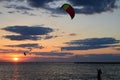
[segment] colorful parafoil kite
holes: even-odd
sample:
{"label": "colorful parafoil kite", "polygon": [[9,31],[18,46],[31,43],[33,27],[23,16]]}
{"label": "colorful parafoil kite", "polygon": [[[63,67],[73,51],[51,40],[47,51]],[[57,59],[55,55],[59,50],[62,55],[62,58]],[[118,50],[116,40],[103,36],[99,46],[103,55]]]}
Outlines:
{"label": "colorful parafoil kite", "polygon": [[75,12],[72,6],[68,4],[63,4],[61,8],[63,9],[68,13],[70,13],[68,14],[72,17],[70,18],[73,19],[75,15]]}

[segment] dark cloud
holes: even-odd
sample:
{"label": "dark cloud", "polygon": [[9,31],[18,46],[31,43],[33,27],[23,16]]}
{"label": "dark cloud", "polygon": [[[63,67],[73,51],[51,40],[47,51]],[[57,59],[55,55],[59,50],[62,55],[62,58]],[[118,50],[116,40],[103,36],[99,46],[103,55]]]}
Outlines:
{"label": "dark cloud", "polygon": [[110,46],[103,46],[99,45],[93,46],[95,45],[91,46],[87,46],[89,45],[85,46],[87,45],[83,46],[74,46],[62,47],[61,51],[62,50],[84,50],[97,49],[106,48]]}
{"label": "dark cloud", "polygon": [[91,0],[93,1],[89,0],[78,0],[80,1],[76,0],[68,0],[75,6],[80,7],[82,8],[75,8],[76,13],[90,14],[99,13],[105,12],[108,11],[113,11],[113,9],[117,8],[116,4],[117,0]]}
{"label": "dark cloud", "polygon": [[73,55],[73,53],[65,52],[58,52],[54,51],[56,52],[50,51],[52,52],[34,52],[33,54],[44,56],[69,56]]}
{"label": "dark cloud", "polygon": [[99,45],[112,44],[119,43],[120,41],[120,40],[116,40],[115,38],[87,38],[89,39],[78,40],[74,40],[70,42],[68,42],[65,44],[74,45],[74,44],[77,45]]}
{"label": "dark cloud", "polygon": [[120,50],[120,48],[116,48],[116,50]]}
{"label": "dark cloud", "polygon": [[[31,13],[34,9],[29,6],[26,2],[26,0],[5,0],[1,1],[1,2],[5,1],[3,2],[7,2],[7,6],[6,3],[3,7],[7,8],[9,10],[8,13],[13,14],[14,13],[18,13],[26,15],[24,14],[26,14],[30,16],[37,16],[33,13],[35,12]],[[11,9],[12,9],[12,10],[11,11]],[[13,10],[14,10],[14,11],[13,12]],[[29,11],[30,11],[30,12],[29,13]]]}
{"label": "dark cloud", "polygon": [[9,49],[0,49],[0,54],[11,53],[23,53],[25,51],[21,50]]}
{"label": "dark cloud", "polygon": [[2,30],[3,30],[15,33],[20,34],[18,35],[7,35],[2,37],[12,40],[33,40],[48,39],[55,38],[55,36],[52,36],[48,34],[54,31],[52,28],[37,26],[9,26],[5,28],[2,28]]}
{"label": "dark cloud", "polygon": [[60,37],[56,35],[56,36],[51,35],[47,35],[43,38],[46,40],[47,39],[51,39],[53,38]]}
{"label": "dark cloud", "polygon": [[112,49],[119,51],[120,51],[120,47],[113,47]]}
{"label": "dark cloud", "polygon": [[81,55],[71,56],[69,59],[69,61],[82,62],[119,62],[120,60],[119,56],[120,58],[120,54],[88,54],[86,55]]}
{"label": "dark cloud", "polygon": [[16,6],[15,9],[20,10],[33,10],[31,8],[23,6]]}
{"label": "dark cloud", "polygon": [[22,40],[33,40],[48,39],[54,38],[56,37],[48,34],[54,31],[52,28],[37,26],[9,26],[5,28],[2,28],[2,30],[12,32],[17,34],[19,35],[7,35],[2,37],[12,40],[19,40],[17,41]]}
{"label": "dark cloud", "polygon": [[36,8],[45,8],[45,4],[49,2],[52,2],[54,0],[27,0],[29,5]]}
{"label": "dark cloud", "polygon": [[[81,14],[81,13],[84,14],[89,14],[100,13],[108,11],[114,11],[112,10],[117,8],[116,2],[118,1],[116,0],[91,0],[93,1],[89,0],[78,0],[80,1],[76,0],[68,0],[67,4],[68,3],[71,3],[69,4],[73,5],[74,8],[76,13]],[[64,13],[60,10],[60,6],[56,7],[57,8],[52,8],[46,5],[51,2],[55,2],[56,1],[57,3],[57,0],[27,0],[28,4],[32,7],[36,8],[40,8],[48,10],[52,12],[53,13]],[[53,5],[52,3],[51,5]]]}
{"label": "dark cloud", "polygon": [[50,62],[48,61],[62,62],[120,62],[120,57],[119,59],[120,55],[120,54],[89,54],[87,55],[77,55],[71,56],[67,58],[51,58],[53,59],[49,58],[48,58],[42,61],[48,60],[46,61]]}
{"label": "dark cloud", "polygon": [[34,36],[26,35],[7,35],[2,37],[12,40],[19,40],[17,41],[24,40],[40,40],[41,38],[41,37],[33,35]]}
{"label": "dark cloud", "polygon": [[47,35],[46,35],[44,39],[50,39],[54,37],[55,36]]}
{"label": "dark cloud", "polygon": [[40,61],[45,62],[43,61],[48,62],[120,62],[120,54],[87,54],[85,55],[73,55],[65,58],[61,57],[42,57],[38,58],[40,57],[35,57],[35,58],[31,60],[34,61]]}
{"label": "dark cloud", "polygon": [[[53,2],[54,1],[58,1],[56,0],[27,0],[28,4],[32,7],[35,8],[39,8],[47,10],[51,12],[52,14],[51,16],[55,17],[59,17],[54,15],[53,16],[53,12],[54,14],[58,13],[56,14],[60,14],[63,13],[62,14],[66,12],[62,12],[59,5],[57,8],[52,8],[47,4]],[[53,3],[52,5],[54,5]],[[61,6],[62,6],[62,5],[61,4]]]}
{"label": "dark cloud", "polygon": [[53,32],[53,29],[44,27],[36,26],[8,26],[8,27],[1,29],[3,30],[16,33],[22,35],[29,35],[27,36],[32,35],[45,35],[51,32]]}
{"label": "dark cloud", "polygon": [[119,52],[120,48],[120,45],[119,44],[117,45],[113,45],[110,47],[114,50],[118,50]]}
{"label": "dark cloud", "polygon": [[13,49],[0,49],[0,51],[8,51],[6,52],[10,51],[13,51]]}
{"label": "dark cloud", "polygon": [[4,7],[9,9],[10,8],[18,10],[34,10],[28,7],[24,6],[12,5],[8,5]]}
{"label": "dark cloud", "polygon": [[22,2],[27,0],[0,0],[0,2],[4,2],[2,1],[7,2]]}
{"label": "dark cloud", "polygon": [[41,49],[45,47],[41,46],[37,45],[39,44],[20,44],[18,45],[4,45],[7,47],[14,47],[27,48],[38,48]]}
{"label": "dark cloud", "polygon": [[1,15],[3,13],[1,12],[0,12]]}
{"label": "dark cloud", "polygon": [[19,11],[8,11],[9,15],[10,14],[18,13],[31,16],[37,16],[37,15],[28,11],[21,11],[17,10]]}
{"label": "dark cloud", "polygon": [[69,36],[76,36],[78,34],[74,33],[70,33]]}
{"label": "dark cloud", "polygon": [[27,0],[0,0],[0,2],[4,2],[2,1],[7,2],[23,2]]}
{"label": "dark cloud", "polygon": [[9,2],[13,0],[0,0],[0,2],[7,1]]}
{"label": "dark cloud", "polygon": [[15,13],[15,11],[8,11],[9,14],[11,14]]}
{"label": "dark cloud", "polygon": [[[9,2],[7,4],[9,5],[3,7],[9,8],[16,9],[14,10],[27,11],[32,11],[37,8],[44,9],[50,12],[51,13],[47,13],[52,15],[50,16],[57,17],[59,16],[54,14],[64,14],[67,13],[60,8],[64,3],[66,3],[71,4],[75,10],[76,13],[79,14],[93,14],[98,13],[98,14],[103,12],[112,11],[117,8],[118,8],[118,5],[116,3],[119,1],[115,0],[91,0],[93,1],[89,0],[78,0],[80,1],[76,0],[61,0],[60,4],[57,4],[60,2],[57,0],[0,0],[0,2],[5,1]],[[17,4],[10,4],[10,2],[13,2]],[[24,2],[24,5],[17,5],[19,4],[23,4]]]}
{"label": "dark cloud", "polygon": [[70,45],[68,46],[60,48],[63,50],[85,50],[96,49],[103,48],[112,47],[114,43],[115,44],[120,43],[120,40],[116,40],[115,38],[87,38],[89,39],[78,40],[74,40],[70,42],[66,42],[66,44]]}
{"label": "dark cloud", "polygon": [[[61,13],[64,14],[62,13],[66,13],[61,11],[60,6],[59,6],[56,8],[51,8],[50,5],[47,5],[52,2],[56,1],[58,0],[27,0],[28,4],[32,7],[34,8],[38,8],[45,9],[51,12],[52,12],[52,15],[50,16],[57,17],[59,16],[54,16],[53,13],[54,13],[61,14]],[[51,4],[51,5],[55,5],[53,4],[55,3]],[[61,6],[62,6],[62,5],[61,4]]]}

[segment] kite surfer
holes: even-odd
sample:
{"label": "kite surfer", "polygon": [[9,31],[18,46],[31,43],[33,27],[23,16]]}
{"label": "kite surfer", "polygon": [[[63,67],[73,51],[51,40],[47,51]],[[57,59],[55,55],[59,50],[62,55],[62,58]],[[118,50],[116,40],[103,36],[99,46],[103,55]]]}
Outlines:
{"label": "kite surfer", "polygon": [[102,72],[101,69],[97,69],[97,80],[102,80],[101,76]]}

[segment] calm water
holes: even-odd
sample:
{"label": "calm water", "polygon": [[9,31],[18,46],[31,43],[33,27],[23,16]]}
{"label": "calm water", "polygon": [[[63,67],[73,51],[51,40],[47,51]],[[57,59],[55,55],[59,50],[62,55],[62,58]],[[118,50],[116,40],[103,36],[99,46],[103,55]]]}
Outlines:
{"label": "calm water", "polygon": [[17,64],[13,63],[0,63],[0,80],[97,80],[96,78],[97,72],[97,68],[101,68],[103,73],[102,76],[103,79],[101,80],[120,80],[120,64],[83,64],[67,63],[15,63]]}

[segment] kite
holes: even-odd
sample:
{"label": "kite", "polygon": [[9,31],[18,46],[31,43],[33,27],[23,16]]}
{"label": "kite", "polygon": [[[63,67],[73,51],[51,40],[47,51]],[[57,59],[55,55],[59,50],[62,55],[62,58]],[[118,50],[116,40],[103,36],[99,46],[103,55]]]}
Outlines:
{"label": "kite", "polygon": [[25,51],[24,53],[25,57],[27,55]]}
{"label": "kite", "polygon": [[30,50],[25,52],[24,53],[25,57],[27,54],[31,54],[32,48],[27,48]]}
{"label": "kite", "polygon": [[68,4],[63,4],[61,8],[67,12],[71,17],[71,19],[73,19],[75,15],[75,12],[72,6]]}

